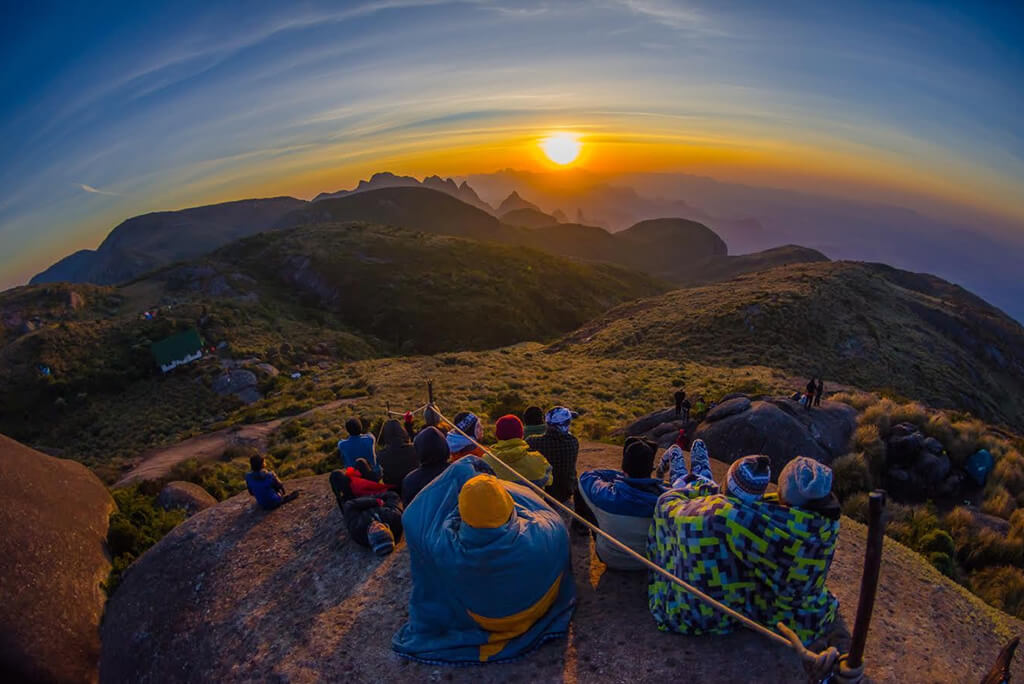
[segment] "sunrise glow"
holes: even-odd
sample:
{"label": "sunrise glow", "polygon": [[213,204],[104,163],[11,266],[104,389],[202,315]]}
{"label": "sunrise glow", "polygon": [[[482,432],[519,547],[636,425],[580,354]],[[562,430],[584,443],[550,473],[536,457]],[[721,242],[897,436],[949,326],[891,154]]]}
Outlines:
{"label": "sunrise glow", "polygon": [[582,148],[582,144],[576,135],[572,133],[560,132],[551,135],[540,141],[541,148],[549,160],[560,165],[568,165],[577,159]]}

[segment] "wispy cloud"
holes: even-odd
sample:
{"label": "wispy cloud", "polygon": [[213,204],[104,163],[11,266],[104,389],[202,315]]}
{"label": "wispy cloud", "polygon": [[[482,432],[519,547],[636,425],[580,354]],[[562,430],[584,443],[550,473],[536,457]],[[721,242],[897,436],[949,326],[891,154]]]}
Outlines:
{"label": "wispy cloud", "polygon": [[89,185],[80,183],[79,186],[82,190],[88,193],[104,195],[111,196],[120,196],[120,193],[109,191],[101,190]]}
{"label": "wispy cloud", "polygon": [[623,5],[634,13],[645,17],[672,29],[686,31],[696,31],[704,33],[720,33],[711,26],[707,16],[693,8],[670,0],[619,0]]}

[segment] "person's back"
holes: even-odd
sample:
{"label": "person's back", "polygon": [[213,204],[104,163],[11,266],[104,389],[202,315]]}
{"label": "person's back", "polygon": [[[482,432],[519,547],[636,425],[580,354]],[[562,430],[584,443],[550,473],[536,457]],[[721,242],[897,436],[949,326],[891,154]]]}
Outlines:
{"label": "person's back", "polygon": [[363,434],[362,422],[357,418],[351,418],[346,423],[346,429],[350,436],[338,442],[339,455],[345,467],[355,467],[358,458],[364,458],[372,467],[377,468],[377,460],[375,450],[375,440],[372,434]]}
{"label": "person's back", "polygon": [[297,492],[285,497],[285,488],[273,471],[265,469],[265,463],[262,456],[255,455],[250,458],[251,470],[245,474],[244,478],[248,492],[253,496],[261,507],[266,510],[271,510],[292,499]]}
{"label": "person's back", "polygon": [[[584,472],[579,479],[579,492],[597,520],[600,528],[646,558],[648,533],[658,497],[670,488],[659,480],[650,477],[654,464],[656,445],[646,440],[630,437],[623,449],[622,470],[600,469]],[[597,534],[595,545],[599,559],[614,570],[641,570],[647,567],[634,557],[615,546],[602,536]]]}
{"label": "person's back", "polygon": [[413,580],[407,621],[393,637],[392,648],[404,657],[436,664],[462,664],[511,661],[529,652],[547,640],[566,635],[575,605],[575,588],[571,568],[568,534],[559,516],[536,495],[524,487],[496,480],[483,460],[469,455],[453,464],[408,506],[403,518]]}
{"label": "person's back", "polygon": [[384,425],[381,432],[381,442],[383,446],[377,456],[377,461],[381,469],[383,482],[390,485],[400,486],[404,477],[418,466],[419,460],[412,442],[406,430],[398,420],[389,420]]}
{"label": "person's back", "polygon": [[544,414],[540,408],[536,406],[532,406],[527,408],[523,415],[524,431],[524,439],[528,439],[539,436],[544,434],[547,428],[544,418]]}
{"label": "person's back", "polygon": [[577,474],[576,469],[579,450],[579,441],[570,431],[571,421],[576,415],[563,407],[555,407],[549,411],[545,419],[546,425],[545,434],[527,439],[528,447],[541,454],[550,465],[552,470],[552,481],[546,490],[559,501],[564,502],[573,496],[577,488]]}
{"label": "person's back", "polygon": [[448,464],[450,452],[445,436],[437,427],[427,426],[418,433],[414,441],[414,447],[420,462],[420,466],[406,475],[401,484],[401,494],[403,502],[407,506],[414,500],[418,493],[440,474],[444,471]]}
{"label": "person's back", "polygon": [[[708,595],[768,626],[785,622],[806,644],[823,635],[836,617],[838,603],[827,589],[826,580],[839,531],[838,506],[817,510],[811,505],[828,496],[811,499],[791,495],[805,507],[790,505],[777,494],[756,494],[753,475],[767,460],[748,462],[750,467],[741,486],[721,493],[716,483],[703,478],[665,493],[656,505],[648,546],[650,559]],[[661,630],[687,634],[726,633],[732,630],[736,622],[716,611],[709,611],[699,599],[660,577],[652,576],[648,589],[649,607]],[[831,488],[831,473],[823,475],[822,467],[800,464],[816,474],[788,490],[802,489],[805,496],[811,491]],[[782,483],[793,478],[789,464],[780,476],[780,491],[788,487]]]}
{"label": "person's back", "polygon": [[[530,450],[529,446],[523,438],[523,426],[518,417],[510,414],[499,419],[496,423],[496,436],[498,440],[490,449],[491,454],[485,454],[484,459],[500,479],[512,482],[521,482],[521,476],[537,486],[546,487],[552,483],[552,468],[546,459],[538,452]],[[508,466],[499,463],[498,459]]]}

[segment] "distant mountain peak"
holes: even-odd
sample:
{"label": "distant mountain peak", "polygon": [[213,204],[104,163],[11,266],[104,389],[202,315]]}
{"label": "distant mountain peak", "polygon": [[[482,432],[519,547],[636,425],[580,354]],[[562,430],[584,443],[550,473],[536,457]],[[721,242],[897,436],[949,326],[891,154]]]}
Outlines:
{"label": "distant mountain peak", "polygon": [[539,212],[543,211],[538,206],[522,198],[515,189],[501,202],[497,210],[498,215],[503,215],[515,210],[528,209]]}
{"label": "distant mountain peak", "polygon": [[330,193],[321,193],[314,198],[313,202],[344,197],[352,194],[385,188],[396,187],[424,187],[442,192],[494,215],[494,209],[480,198],[470,185],[464,179],[460,185],[451,178],[443,178],[437,175],[426,176],[421,182],[412,176],[404,176],[385,171],[374,173],[369,180],[361,180],[353,190],[341,190]]}

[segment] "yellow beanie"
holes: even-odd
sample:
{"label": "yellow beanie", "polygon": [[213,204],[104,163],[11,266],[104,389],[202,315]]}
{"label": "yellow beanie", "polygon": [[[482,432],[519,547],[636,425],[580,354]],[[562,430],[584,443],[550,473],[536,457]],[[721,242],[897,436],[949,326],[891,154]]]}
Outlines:
{"label": "yellow beanie", "polygon": [[497,528],[507,523],[512,514],[514,507],[512,499],[508,492],[496,477],[488,474],[480,474],[470,479],[463,485],[458,498],[458,505],[461,518],[467,525],[477,528]]}

